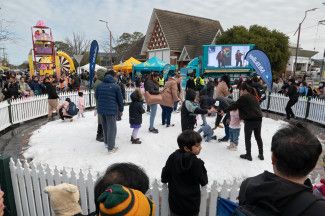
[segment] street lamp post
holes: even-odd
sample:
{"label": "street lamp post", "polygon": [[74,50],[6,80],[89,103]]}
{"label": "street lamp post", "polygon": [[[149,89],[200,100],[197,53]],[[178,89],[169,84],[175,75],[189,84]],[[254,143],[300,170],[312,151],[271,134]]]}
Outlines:
{"label": "street lamp post", "polygon": [[110,65],[112,68],[112,33],[110,29],[109,30],[108,22],[104,20],[99,19],[101,20],[98,21],[103,22],[106,24],[106,27],[109,32],[109,41],[110,45],[109,43],[110,51],[109,50],[110,54],[109,53],[110,60]]}
{"label": "street lamp post", "polygon": [[294,35],[297,33],[298,30],[298,35],[296,49],[295,58],[294,69],[293,73],[294,71],[294,77],[296,72],[297,66],[297,59],[299,46],[300,38],[301,26],[304,21],[306,17],[308,12],[317,10],[319,8],[315,8],[307,10],[306,9],[305,14],[303,19],[299,24],[299,26],[297,30]]}

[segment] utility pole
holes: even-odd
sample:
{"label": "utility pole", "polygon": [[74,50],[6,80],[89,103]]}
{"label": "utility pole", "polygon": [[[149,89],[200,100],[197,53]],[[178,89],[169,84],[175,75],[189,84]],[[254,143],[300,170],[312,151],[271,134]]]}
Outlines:
{"label": "utility pole", "polygon": [[295,76],[296,71],[297,67],[297,61],[298,51],[299,47],[300,39],[301,26],[304,21],[306,17],[308,12],[317,10],[319,8],[314,8],[312,9],[306,10],[305,13],[303,20],[299,23],[299,26],[294,35],[298,32],[298,35],[296,49],[295,58],[293,75]]}
{"label": "utility pole", "polygon": [[112,60],[112,33],[110,29],[109,30],[108,22],[104,20],[99,19],[101,20],[98,21],[103,22],[106,24],[106,27],[109,32],[109,42],[110,40],[109,44],[110,48],[109,46],[109,53],[110,51],[109,55],[110,67],[114,66],[113,65]]}
{"label": "utility pole", "polygon": [[112,59],[112,35],[111,31],[109,31],[110,35],[110,66],[112,67],[113,66]]}

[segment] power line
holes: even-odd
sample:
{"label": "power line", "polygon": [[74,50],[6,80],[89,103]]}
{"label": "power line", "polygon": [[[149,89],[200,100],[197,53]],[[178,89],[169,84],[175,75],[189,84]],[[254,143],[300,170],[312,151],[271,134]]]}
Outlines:
{"label": "power line", "polygon": [[[318,24],[315,25],[302,28],[300,29],[308,29],[318,26]],[[296,30],[294,31],[290,31],[292,32],[284,33],[288,35],[296,32]],[[292,36],[293,36],[293,35],[292,34]]]}

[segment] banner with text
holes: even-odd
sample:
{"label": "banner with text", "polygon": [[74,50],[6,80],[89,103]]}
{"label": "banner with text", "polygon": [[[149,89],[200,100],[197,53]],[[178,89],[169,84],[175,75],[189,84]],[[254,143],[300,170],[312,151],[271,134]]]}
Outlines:
{"label": "banner with text", "polygon": [[249,62],[249,63],[255,70],[258,75],[261,76],[261,77],[266,84],[269,91],[273,90],[272,89],[272,72],[270,63],[269,59],[266,54],[262,51],[257,49],[253,49],[248,52],[245,57],[245,60]]}
{"label": "banner with text", "polygon": [[89,88],[93,87],[92,86],[93,81],[95,73],[96,60],[99,48],[98,43],[96,40],[93,40],[91,44],[89,58]]}

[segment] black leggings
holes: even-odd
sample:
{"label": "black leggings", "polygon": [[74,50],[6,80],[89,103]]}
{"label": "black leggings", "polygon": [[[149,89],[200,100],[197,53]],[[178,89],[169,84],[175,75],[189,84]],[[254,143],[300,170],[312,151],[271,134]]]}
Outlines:
{"label": "black leggings", "polygon": [[287,104],[285,109],[286,111],[287,120],[288,119],[292,118],[290,117],[295,117],[295,116],[292,110],[292,106],[293,106],[297,103],[298,99],[293,98],[295,99],[290,99]]}
{"label": "black leggings", "polygon": [[244,127],[245,139],[246,154],[251,155],[251,140],[252,132],[254,132],[254,135],[258,146],[259,154],[263,155],[263,142],[261,137],[261,133],[262,121],[263,120],[251,121],[246,120],[245,123]]}

